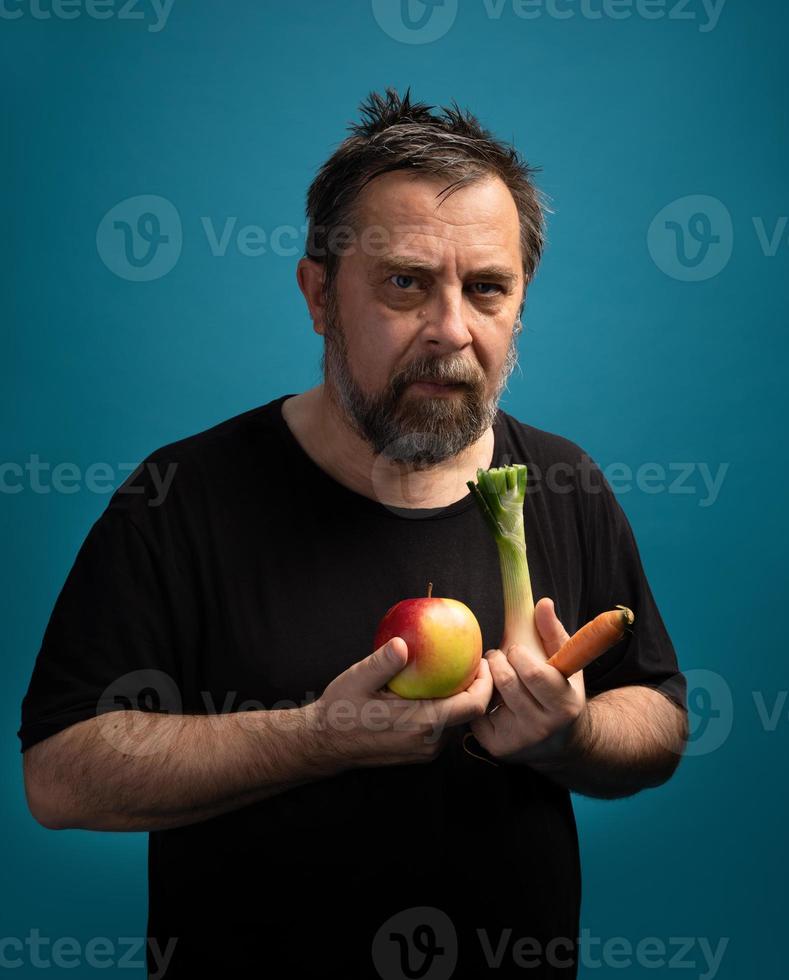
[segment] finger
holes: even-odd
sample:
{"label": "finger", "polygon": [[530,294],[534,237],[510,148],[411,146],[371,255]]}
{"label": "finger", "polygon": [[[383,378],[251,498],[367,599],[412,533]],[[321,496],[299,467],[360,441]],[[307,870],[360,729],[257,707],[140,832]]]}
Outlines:
{"label": "finger", "polygon": [[442,699],[435,699],[432,703],[433,707],[442,723],[448,725],[455,725],[464,723],[478,717],[490,700],[493,690],[493,681],[489,665],[486,660],[482,658],[475,678],[466,690]]}
{"label": "finger", "polygon": [[503,702],[499,693],[494,686],[494,693],[486,709],[486,714],[490,715],[503,706]]}
{"label": "finger", "polygon": [[[516,715],[522,712],[540,710],[541,704],[522,682],[517,671],[514,666],[509,660],[509,656],[498,650],[490,651],[487,658],[495,686],[501,698],[503,704],[507,707]],[[493,720],[501,713],[500,709],[488,716]]]}
{"label": "finger", "polygon": [[479,743],[487,750],[490,751],[490,747],[495,744],[495,730],[493,722],[489,715],[485,715],[480,718],[475,719],[470,725],[470,730]]}
{"label": "finger", "polygon": [[569,683],[571,684],[579,697],[585,704],[586,698],[585,682],[584,680],[583,669],[577,671],[568,678]]}
{"label": "finger", "polygon": [[493,681],[488,661],[483,657],[480,661],[475,677],[470,686],[465,691],[453,696],[457,698],[463,694],[467,694],[471,696],[476,700],[488,701],[493,691]]}
{"label": "finger", "polygon": [[[503,702],[499,693],[496,689],[494,684],[494,689],[489,703],[486,710],[486,714],[490,715],[491,714],[502,706]],[[488,657],[496,652],[495,648],[490,650],[487,650],[482,659],[487,661]]]}
{"label": "finger", "polygon": [[409,705],[408,722],[415,726],[430,724],[434,729],[459,725],[479,717],[490,699],[493,688],[489,665],[481,660],[473,681],[466,690],[443,698],[408,699],[386,689],[375,692],[378,700],[395,701]]}
{"label": "finger", "polygon": [[360,693],[371,694],[384,686],[406,666],[408,659],[408,649],[405,640],[398,636],[392,638],[367,657],[353,665],[349,668],[351,675],[358,684]]}
{"label": "finger", "polygon": [[486,714],[470,723],[470,729],[482,746],[490,751],[493,745],[501,744],[502,740],[510,738],[515,727],[518,723],[519,718],[523,718],[522,713],[518,718],[504,702],[500,702],[495,713]]}
{"label": "finger", "polygon": [[520,683],[543,710],[551,710],[566,701],[573,691],[572,685],[556,668],[548,664],[545,659],[527,647],[519,644],[512,644],[508,650],[507,661],[510,669],[514,671]]}
{"label": "finger", "polygon": [[553,600],[547,596],[538,601],[535,607],[535,623],[543,643],[547,657],[549,658],[560,649],[569,638],[568,634],[556,614]]}

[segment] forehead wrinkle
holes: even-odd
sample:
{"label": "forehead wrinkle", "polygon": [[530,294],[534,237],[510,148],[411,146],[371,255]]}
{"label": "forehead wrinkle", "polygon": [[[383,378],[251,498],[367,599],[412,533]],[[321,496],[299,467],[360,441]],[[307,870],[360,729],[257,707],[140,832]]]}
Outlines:
{"label": "forehead wrinkle", "polygon": [[[456,219],[420,214],[415,209],[402,207],[387,209],[377,207],[368,209],[370,217],[362,213],[362,225],[377,225],[387,229],[392,234],[420,235],[449,238],[453,231],[466,234],[500,232],[506,236],[509,232],[507,216],[498,211],[494,211],[494,217],[500,215],[501,220],[491,220],[477,216],[470,216],[465,219],[460,215]],[[519,224],[516,219],[511,230],[517,235],[519,231]],[[477,244],[477,242],[465,243],[458,238],[460,244]]]}
{"label": "forehead wrinkle", "polygon": [[513,236],[512,242],[508,242],[510,237],[503,229],[492,229],[486,226],[481,228],[476,224],[462,227],[432,230],[410,230],[401,226],[395,226],[391,233],[390,242],[392,251],[400,251],[399,241],[403,241],[406,245],[413,245],[419,249],[420,243],[428,250],[432,247],[466,249],[477,248],[500,249],[509,252],[511,245],[517,246],[520,238]]}
{"label": "forehead wrinkle", "polygon": [[[406,202],[396,196],[392,202],[393,194],[389,191],[375,197],[371,194],[360,201],[359,216],[364,224],[377,224],[390,230],[390,226],[404,225],[412,235],[421,225],[425,230],[420,233],[438,235],[442,226],[457,229],[471,229],[478,227],[488,231],[501,229],[506,233],[510,224],[515,235],[519,234],[520,222],[515,203],[510,196],[506,204],[498,205],[479,198],[475,203],[476,213],[466,217],[460,212],[453,217],[445,211],[439,213],[443,201],[431,208],[418,198],[412,202]],[[453,201],[451,196],[447,201]],[[463,211],[462,205],[458,210]]]}
{"label": "forehead wrinkle", "polygon": [[[468,242],[445,236],[422,233],[407,232],[401,235],[394,235],[391,244],[391,254],[397,253],[405,255],[409,246],[415,248],[418,252],[422,247],[429,252],[433,250],[433,243],[437,244],[442,251],[449,249],[484,249],[504,251],[509,254],[509,249],[507,243],[499,238],[495,238],[491,240],[476,240]],[[400,238],[404,239],[405,248],[401,253],[399,243]],[[422,243],[420,239],[427,239]]]}

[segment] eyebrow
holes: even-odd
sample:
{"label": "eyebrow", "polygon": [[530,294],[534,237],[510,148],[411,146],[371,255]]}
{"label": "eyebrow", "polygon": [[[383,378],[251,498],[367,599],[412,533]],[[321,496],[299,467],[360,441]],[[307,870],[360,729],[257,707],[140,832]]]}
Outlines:
{"label": "eyebrow", "polygon": [[[432,262],[405,255],[392,254],[378,258],[372,267],[373,274],[383,273],[384,271],[413,272],[420,272],[432,275],[440,269],[440,265]],[[513,287],[518,282],[518,275],[512,272],[509,267],[493,263],[473,270],[469,274],[469,278],[480,278],[496,280]]]}

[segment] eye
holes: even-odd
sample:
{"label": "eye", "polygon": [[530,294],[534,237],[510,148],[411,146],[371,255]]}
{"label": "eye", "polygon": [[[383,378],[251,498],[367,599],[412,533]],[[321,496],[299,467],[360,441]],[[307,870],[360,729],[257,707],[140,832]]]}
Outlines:
{"label": "eye", "polygon": [[[503,293],[504,291],[503,287],[496,283],[484,282],[480,281],[472,285],[492,288],[499,291],[499,293]],[[493,294],[487,292],[482,293],[478,293],[478,295],[488,296]]]}
{"label": "eye", "polygon": [[[389,277],[389,281],[394,283],[392,284],[402,291],[407,289],[409,282],[417,282],[416,278],[413,276],[405,274],[395,274]],[[394,282],[392,282],[398,280],[407,280],[406,284]]]}

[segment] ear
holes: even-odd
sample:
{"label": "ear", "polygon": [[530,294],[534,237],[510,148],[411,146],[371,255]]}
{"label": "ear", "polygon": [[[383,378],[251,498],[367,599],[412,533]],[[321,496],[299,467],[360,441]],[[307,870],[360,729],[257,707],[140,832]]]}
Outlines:
{"label": "ear", "polygon": [[324,284],[325,280],[325,267],[323,263],[308,257],[302,257],[297,265],[296,274],[298,285],[306,300],[315,332],[321,335],[325,333],[326,321],[326,310]]}

